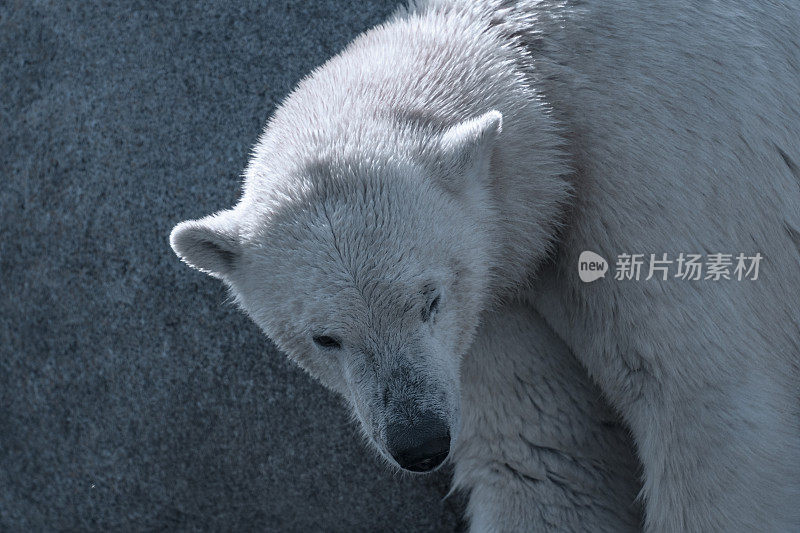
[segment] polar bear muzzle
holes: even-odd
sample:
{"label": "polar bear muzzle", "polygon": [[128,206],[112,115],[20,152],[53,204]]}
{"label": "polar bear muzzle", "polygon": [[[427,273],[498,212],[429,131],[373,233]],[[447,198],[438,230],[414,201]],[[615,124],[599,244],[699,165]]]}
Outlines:
{"label": "polar bear muzzle", "polygon": [[450,431],[447,423],[438,416],[432,413],[425,413],[411,424],[405,423],[393,423],[387,427],[386,436],[388,450],[392,456],[403,469],[414,472],[430,472],[442,464],[449,454],[450,446]]}

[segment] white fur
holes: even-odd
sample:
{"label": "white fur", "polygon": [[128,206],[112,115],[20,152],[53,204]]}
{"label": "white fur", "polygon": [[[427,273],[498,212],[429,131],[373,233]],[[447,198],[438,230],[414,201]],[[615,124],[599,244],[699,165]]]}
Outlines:
{"label": "white fur", "polygon": [[[489,0],[481,2],[430,0],[400,11],[391,21],[365,34],[303,81],[274,114],[252,155],[240,204],[216,217],[178,225],[171,236],[174,249],[184,260],[225,280],[241,305],[279,346],[320,380],[349,399],[368,437],[385,457],[385,425],[420,409],[436,411],[457,432],[462,414],[459,368],[484,311],[501,308],[505,300],[523,293],[583,364],[630,426],[643,463],[647,526],[650,531],[794,530],[800,527],[800,314],[798,310],[800,223],[800,9],[795,2],[682,2]],[[593,250],[608,258],[621,253],[762,253],[761,277],[753,282],[580,282],[575,269],[582,250]],[[326,331],[343,339],[336,353],[316,348],[310,338]],[[442,301],[434,320],[418,318],[436,294]]]}
{"label": "white fur", "polygon": [[640,486],[637,479],[638,467],[626,429],[564,344],[535,312],[518,304],[510,304],[488,315],[462,365],[462,430],[453,453],[455,468],[454,487],[470,491],[468,513],[473,531],[487,532],[604,531],[616,533],[641,530],[642,510],[635,499]]}

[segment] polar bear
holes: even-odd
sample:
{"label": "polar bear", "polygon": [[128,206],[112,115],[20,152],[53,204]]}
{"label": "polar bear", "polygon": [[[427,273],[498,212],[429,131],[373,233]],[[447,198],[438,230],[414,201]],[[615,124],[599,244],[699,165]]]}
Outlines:
{"label": "polar bear", "polygon": [[[678,2],[641,3],[630,0],[420,0],[361,37],[301,82],[272,116],[250,159],[241,199],[232,209],[175,226],[170,243],[182,260],[227,282],[239,304],[290,357],[350,402],[367,436],[387,461],[411,471],[429,471],[444,461],[461,428],[460,361],[472,344],[482,318],[518,298],[529,303],[576,356],[630,427],[642,465],[646,527],[651,531],[794,530],[800,525],[800,311],[795,301],[800,285],[800,26],[800,6],[789,0],[768,3]],[[764,257],[757,280],[602,279],[586,285],[577,275],[578,255],[588,249],[606,258],[622,254],[745,253]]]}

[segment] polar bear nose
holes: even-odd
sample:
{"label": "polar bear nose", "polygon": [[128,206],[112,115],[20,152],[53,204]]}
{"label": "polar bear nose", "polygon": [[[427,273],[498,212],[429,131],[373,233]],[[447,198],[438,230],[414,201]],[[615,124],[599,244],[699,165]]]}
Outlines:
{"label": "polar bear nose", "polygon": [[387,426],[387,447],[392,456],[402,468],[414,472],[428,472],[438,467],[447,457],[450,447],[450,434],[448,425],[442,420],[433,414],[423,416],[412,424],[396,423]]}

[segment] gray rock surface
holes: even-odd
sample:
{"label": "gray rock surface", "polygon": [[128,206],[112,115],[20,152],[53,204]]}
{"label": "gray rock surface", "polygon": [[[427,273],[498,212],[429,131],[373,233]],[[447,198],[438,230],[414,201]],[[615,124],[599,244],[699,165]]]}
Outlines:
{"label": "gray rock surface", "polygon": [[443,500],[450,476],[406,477],[390,472],[362,442],[340,401],[289,363],[229,301],[221,284],[179,263],[166,241],[173,223],[233,204],[248,153],[272,109],[302,76],[342,48],[353,36],[382,20],[397,5],[394,1],[150,2],[7,1],[0,4],[0,531],[88,530],[450,531],[458,527],[462,501],[454,497]]}

